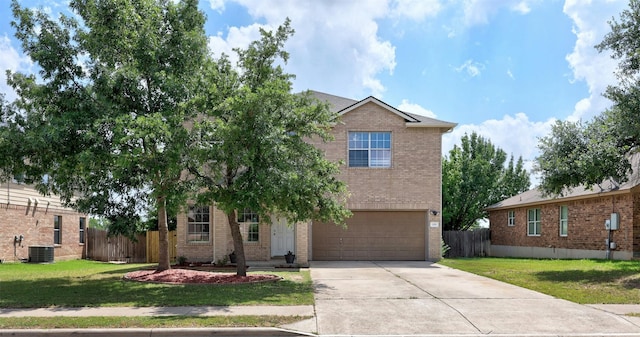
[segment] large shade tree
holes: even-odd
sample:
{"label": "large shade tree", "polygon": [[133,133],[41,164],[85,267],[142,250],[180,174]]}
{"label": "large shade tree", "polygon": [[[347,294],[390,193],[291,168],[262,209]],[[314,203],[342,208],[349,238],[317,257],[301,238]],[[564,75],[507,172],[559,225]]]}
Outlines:
{"label": "large shade tree", "polygon": [[188,181],[182,178],[188,152],[189,129],[186,122],[197,114],[188,103],[195,95],[199,74],[208,56],[204,27],[205,17],[198,9],[198,0],[173,1],[167,0],[71,0],[68,5],[76,15],[51,18],[42,10],[25,9],[15,0],[12,4],[16,34],[25,52],[38,66],[38,75],[8,73],[8,82],[19,96],[15,102],[3,105],[2,138],[0,142],[0,153],[7,155],[1,163],[5,172],[20,173],[35,183],[41,192],[58,194],[68,204],[82,211],[103,216],[110,220],[110,232],[129,234],[140,213],[150,207],[157,210],[160,235],[160,270],[170,268],[167,235],[167,211],[174,214],[185,199]]}
{"label": "large shade tree", "polygon": [[460,147],[456,145],[443,160],[442,175],[443,215],[443,230],[467,230],[477,224],[479,220],[488,217],[485,208],[504,199],[530,189],[530,181],[528,172],[524,168],[521,156],[515,163],[513,155],[505,166],[507,155],[502,149],[496,147],[488,140],[474,132],[470,135],[465,134],[462,138]]}
{"label": "large shade tree", "polygon": [[591,186],[604,184],[615,186],[628,180],[631,169],[640,169],[640,167],[632,167],[631,155],[637,152],[640,140],[640,1],[630,0],[628,9],[623,10],[618,19],[614,18],[609,22],[611,30],[596,47],[601,52],[607,50],[611,52],[612,57],[620,61],[616,74],[618,79],[617,85],[608,87],[604,95],[613,102],[613,106],[587,123],[560,121],[555,124],[550,135],[541,139],[539,146],[541,154],[536,161],[536,168],[541,174],[541,188],[546,194],[559,195],[574,187],[582,185]]}
{"label": "large shade tree", "polygon": [[194,124],[193,152],[198,154],[190,164],[190,172],[204,188],[197,201],[206,204],[213,202],[225,213],[230,227],[237,261],[237,275],[246,275],[246,262],[242,235],[238,221],[238,211],[248,210],[257,214],[262,224],[268,224],[271,217],[287,218],[289,225],[312,219],[341,223],[351,213],[345,208],[346,186],[336,178],[338,164],[325,159],[324,154],[310,143],[309,139],[329,140],[331,124],[336,122],[338,116],[330,111],[327,105],[316,100],[308,93],[292,93],[292,75],[285,73],[281,65],[289,59],[283,45],[293,32],[288,20],[274,31],[261,30],[261,38],[253,42],[245,49],[235,49],[239,60],[235,66],[224,56],[208,67],[201,86],[208,89],[196,103],[205,115]]}

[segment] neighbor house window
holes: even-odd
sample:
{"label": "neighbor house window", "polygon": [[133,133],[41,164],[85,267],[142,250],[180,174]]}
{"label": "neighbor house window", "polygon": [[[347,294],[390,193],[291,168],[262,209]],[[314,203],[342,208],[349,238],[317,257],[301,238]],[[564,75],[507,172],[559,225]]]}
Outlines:
{"label": "neighbor house window", "polygon": [[530,236],[537,236],[541,235],[541,212],[539,208],[535,208],[537,209],[529,209],[528,212],[528,224],[527,228],[529,237]]}
{"label": "neighbor house window", "polygon": [[187,242],[208,242],[210,237],[210,221],[209,206],[190,206],[187,215]]}
{"label": "neighbor house window", "polygon": [[560,236],[567,236],[568,234],[568,207],[566,206],[560,206],[560,211],[559,228]]}
{"label": "neighbor house window", "polygon": [[79,243],[84,244],[85,242],[85,234],[86,222],[86,218],[84,217],[80,217],[79,220]]}
{"label": "neighbor house window", "polygon": [[348,144],[349,150],[349,167],[370,167],[387,168],[391,167],[391,132],[349,132],[348,136],[349,138]]}
{"label": "neighbor house window", "polygon": [[238,223],[242,225],[243,233],[246,233],[246,242],[259,242],[259,218],[258,214],[254,212],[249,209],[245,209],[238,212]]}
{"label": "neighbor house window", "polygon": [[57,215],[54,215],[54,244],[59,245],[61,244],[61,233],[62,217]]}
{"label": "neighbor house window", "polygon": [[515,211],[511,210],[512,211],[508,211],[508,226],[514,226],[515,224]]}

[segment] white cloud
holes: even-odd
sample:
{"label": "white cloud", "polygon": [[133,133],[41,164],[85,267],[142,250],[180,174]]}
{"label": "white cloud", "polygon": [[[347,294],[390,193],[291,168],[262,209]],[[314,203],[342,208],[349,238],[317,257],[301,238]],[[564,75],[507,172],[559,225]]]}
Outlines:
{"label": "white cloud", "polygon": [[420,104],[410,103],[408,99],[403,99],[401,103],[397,108],[402,111],[433,118],[437,117],[435,113],[419,105]]}
{"label": "white cloud", "polygon": [[573,51],[566,58],[572,70],[573,80],[585,81],[589,89],[589,96],[576,103],[573,114],[567,120],[577,121],[581,119],[588,120],[610,106],[611,102],[602,96],[607,86],[617,82],[613,73],[617,67],[617,61],[610,58],[609,52],[598,53],[594,46],[602,41],[604,35],[610,31],[607,21],[614,17],[619,17],[619,13],[626,7],[626,1],[589,1],[567,0],[564,6],[564,13],[571,18],[574,24],[573,31],[577,38]]}
{"label": "white cloud", "polygon": [[518,3],[511,6],[511,10],[522,14],[528,14],[531,10],[531,9],[529,5],[526,1],[522,1]]}
{"label": "white cloud", "polygon": [[5,93],[5,99],[10,101],[16,98],[17,94],[13,90],[7,83],[6,72],[7,69],[13,72],[22,71],[29,73],[32,66],[32,61],[27,57],[20,54],[12,45],[8,36],[0,36],[0,93]]}
{"label": "white cloud", "polygon": [[[525,113],[518,113],[514,116],[506,115],[500,120],[493,119],[485,121],[478,125],[473,124],[461,125],[457,127],[450,133],[444,135],[443,140],[442,151],[443,155],[447,155],[454,145],[460,145],[460,140],[465,133],[470,134],[474,132],[490,140],[492,144],[506,152],[509,157],[513,155],[516,159],[521,156],[524,160],[526,169],[531,172],[535,158],[540,154],[537,147],[539,139],[549,134],[551,127],[555,122],[555,118],[544,121],[532,121]],[[532,176],[532,186],[535,186],[538,181],[536,177]]]}
{"label": "white cloud", "polygon": [[511,70],[509,68],[507,71],[507,76],[513,80],[514,78],[515,80],[515,78]]}
{"label": "white cloud", "polygon": [[487,24],[491,16],[495,15],[501,8],[505,7],[513,11],[524,15],[531,11],[530,5],[530,1],[512,0],[502,0],[498,1],[492,0],[464,0],[463,5],[464,18],[463,21],[464,25],[468,27],[478,25]]}
{"label": "white cloud", "polygon": [[[294,90],[303,90],[311,88],[350,97],[362,97],[368,95],[381,97],[386,89],[378,76],[383,73],[393,73],[396,65],[395,46],[379,36],[377,20],[391,16],[391,8],[386,0],[368,1],[365,7],[360,2],[324,1],[301,2],[292,0],[284,1],[235,0],[246,8],[251,16],[258,22],[263,22],[270,27],[278,27],[289,17],[296,32],[285,47],[291,56],[286,71],[297,75]],[[257,25],[245,27],[231,27],[228,32],[222,32],[217,36],[211,37],[209,45],[214,49],[229,52],[232,47],[243,47],[256,38]],[[406,15],[404,1],[394,2],[395,15]],[[421,15],[430,15],[434,11],[433,7],[421,5]],[[239,37],[243,34],[248,34],[243,38]]]}
{"label": "white cloud", "polygon": [[219,12],[223,12],[225,8],[225,1],[223,0],[209,0],[209,2],[211,9],[212,9]]}
{"label": "white cloud", "polygon": [[441,11],[443,7],[439,0],[394,0],[391,5],[392,9],[390,14],[395,17],[405,17],[415,21],[421,21],[426,18],[436,16]]}
{"label": "white cloud", "polygon": [[471,77],[475,77],[481,75],[481,73],[485,68],[484,64],[469,59],[466,62],[459,66],[454,68],[455,71],[459,73],[464,72],[465,72]]}
{"label": "white cloud", "polygon": [[258,24],[251,24],[253,25],[242,27],[230,27],[225,40],[220,31],[217,36],[210,36],[208,43],[209,50],[213,53],[215,57],[219,57],[224,53],[229,57],[234,65],[237,61],[237,56],[233,49],[236,48],[246,48],[251,42],[260,38],[260,28],[267,30],[271,30],[271,27]]}

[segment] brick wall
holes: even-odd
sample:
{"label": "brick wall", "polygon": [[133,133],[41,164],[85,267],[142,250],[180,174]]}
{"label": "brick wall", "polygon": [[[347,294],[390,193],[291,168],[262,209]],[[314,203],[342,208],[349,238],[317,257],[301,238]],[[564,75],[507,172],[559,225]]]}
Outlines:
{"label": "brick wall", "polygon": [[[368,103],[357,109],[349,112],[341,117],[341,121],[333,128],[334,141],[329,143],[313,142],[317,147],[324,150],[328,160],[344,162],[339,178],[347,184],[350,194],[347,206],[353,210],[438,210],[438,215],[429,214],[428,222],[441,222],[441,131],[437,128],[408,128],[403,118],[374,103]],[[391,148],[392,168],[349,168],[347,163],[348,153],[348,135],[349,131],[380,131],[391,132],[392,143]],[[428,226],[428,259],[436,260],[440,258],[441,226],[435,227]]]}
{"label": "brick wall", "polygon": [[[208,242],[187,242],[187,218],[186,214],[179,215],[177,219],[177,255],[187,257],[189,261],[212,262],[222,259],[234,250],[233,240],[231,234],[226,214],[214,206],[210,206],[210,238]],[[259,224],[259,241],[255,242],[245,242],[244,246],[245,256],[248,261],[267,261],[271,259],[271,225],[263,222]],[[296,241],[296,262],[302,264],[306,264],[308,260],[308,228],[307,224],[298,224],[295,229]],[[248,227],[241,225],[243,237],[246,241]]]}
{"label": "brick wall", "polygon": [[[347,183],[351,195],[348,201],[349,209],[391,209],[420,210],[433,209],[440,211],[441,169],[441,134],[438,128],[409,128],[405,126],[405,121],[377,104],[369,103],[342,116],[341,121],[333,128],[334,141],[329,143],[313,142],[317,147],[324,150],[327,158],[332,161],[342,160],[345,164],[341,168],[340,179]],[[390,131],[392,139],[392,168],[347,168],[348,148],[348,131]]]}
{"label": "brick wall", "polygon": [[[634,246],[638,245],[638,227],[638,220],[640,213],[637,201],[640,199],[637,194],[626,193],[609,196],[597,196],[592,198],[566,201],[559,201],[536,206],[515,208],[515,226],[507,226],[507,209],[490,211],[491,241],[492,245],[516,246],[592,250],[606,250],[606,240],[609,235],[604,225],[606,219],[610,218],[610,213],[618,213],[620,218],[620,229],[612,232],[612,241],[616,243],[619,251],[634,251]],[[541,208],[541,236],[527,236],[527,211],[533,208]],[[559,208],[565,204],[568,208],[568,233],[566,237],[560,236],[559,227]]]}
{"label": "brick wall", "polygon": [[[353,210],[438,210],[438,215],[429,215],[428,222],[441,222],[441,130],[437,128],[410,128],[405,125],[404,119],[390,112],[385,108],[373,103],[369,103],[342,116],[341,121],[333,129],[334,140],[327,143],[309,141],[325,152],[326,158],[332,161],[344,161],[339,178],[347,184],[350,194],[347,207]],[[379,131],[392,132],[392,168],[350,168],[346,166],[348,155],[347,137],[349,131]],[[226,218],[222,212],[216,211],[215,224],[215,242],[191,244],[186,242],[186,216],[178,216],[178,254],[194,260],[211,261],[214,250],[216,259],[230,252],[233,246]],[[270,260],[270,224],[260,224],[260,243],[245,243],[245,251],[248,260]],[[309,256],[309,224],[297,224],[296,229],[296,262],[305,264]],[[434,227],[428,226],[428,259],[440,259],[441,226]]]}
{"label": "brick wall", "polygon": [[[49,208],[45,205],[31,206],[30,207],[11,204],[0,204],[0,260],[9,261],[17,261],[28,258],[28,246],[47,245],[54,246],[54,215],[62,216],[61,233],[61,245],[55,245],[54,260],[78,259],[83,257],[84,245],[80,243],[79,222],[79,217],[85,217],[88,226],[88,216],[70,210]],[[24,238],[21,244],[15,243],[14,237],[22,235]]]}
{"label": "brick wall", "polygon": [[633,200],[633,252],[639,252],[638,255],[634,253],[634,257],[639,257],[640,252],[640,188],[635,188],[632,190]]}

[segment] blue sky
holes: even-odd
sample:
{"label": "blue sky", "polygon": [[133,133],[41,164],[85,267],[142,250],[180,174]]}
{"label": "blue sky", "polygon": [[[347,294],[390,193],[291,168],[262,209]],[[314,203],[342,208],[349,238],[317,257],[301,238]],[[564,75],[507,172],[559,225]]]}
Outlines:
{"label": "blue sky", "polygon": [[[360,100],[371,94],[400,109],[458,123],[458,128],[443,137],[443,153],[447,153],[463,134],[476,131],[510,154],[523,157],[530,166],[537,153],[537,139],[548,134],[554,120],[588,120],[611,104],[601,96],[607,85],[614,84],[616,63],[606,53],[600,54],[593,48],[609,30],[607,22],[628,6],[626,1],[595,0],[591,1],[521,0],[363,0],[359,1],[241,0],[201,0],[200,7],[208,16],[206,27],[212,54],[231,53],[233,47],[243,47],[259,37],[258,28],[273,29],[289,17],[296,32],[286,45],[291,57],[285,69],[296,75],[294,90],[311,89]],[[29,72],[36,68],[22,52],[10,26],[9,1],[0,1],[0,69]],[[65,0],[24,0],[22,6],[39,7],[53,15],[68,10]],[[0,79],[0,90],[10,98],[16,95],[6,84],[3,70]]]}

